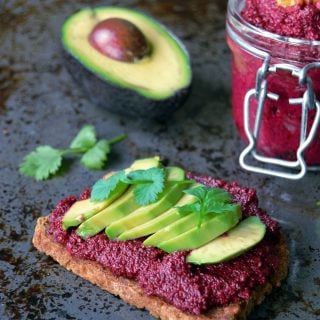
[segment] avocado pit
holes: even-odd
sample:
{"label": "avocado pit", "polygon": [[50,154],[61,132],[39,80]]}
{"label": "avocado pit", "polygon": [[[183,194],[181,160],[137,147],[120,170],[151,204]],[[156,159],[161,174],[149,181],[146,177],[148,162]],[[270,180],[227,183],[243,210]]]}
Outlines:
{"label": "avocado pit", "polygon": [[138,27],[137,27],[130,21],[120,18],[109,18],[100,22],[94,27],[89,36],[89,41],[92,47],[93,47],[101,53],[112,59],[129,63],[134,63],[137,61],[142,59],[148,55],[149,51],[149,46],[145,37]]}
{"label": "avocado pit", "polygon": [[[192,69],[188,53],[182,43],[167,29],[154,19],[140,12],[131,9],[107,6],[94,8],[94,16],[91,8],[85,8],[71,15],[63,24],[61,33],[66,67],[83,91],[86,97],[94,104],[111,112],[133,117],[140,117],[146,119],[164,120],[184,103],[190,92],[192,77]],[[102,36],[98,35],[100,29]],[[130,28],[133,23],[135,28]]]}

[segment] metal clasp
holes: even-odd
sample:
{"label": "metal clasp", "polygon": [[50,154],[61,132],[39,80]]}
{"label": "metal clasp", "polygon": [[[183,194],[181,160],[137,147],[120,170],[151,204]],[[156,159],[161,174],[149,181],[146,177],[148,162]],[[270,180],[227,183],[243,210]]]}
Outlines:
{"label": "metal clasp", "polygon": [[[314,68],[320,68],[320,62],[310,63],[303,68],[299,68],[289,64],[278,64],[270,65],[270,56],[267,56],[262,66],[258,69],[256,79],[256,86],[247,92],[244,101],[244,124],[245,132],[249,141],[249,145],[244,149],[240,155],[239,160],[241,167],[249,171],[295,180],[300,179],[306,174],[307,169],[314,169],[319,170],[320,168],[312,168],[307,166],[303,154],[305,150],[315,138],[320,121],[320,103],[317,99],[313,87],[312,79],[307,75],[308,71]],[[306,86],[306,90],[301,98],[289,98],[289,104],[294,105],[301,105],[302,113],[300,131],[300,141],[299,146],[296,152],[297,161],[291,161],[259,155],[256,150],[262,118],[262,113],[266,99],[278,100],[280,96],[267,90],[267,76],[271,73],[275,73],[279,70],[283,70],[290,71],[293,76],[298,78],[300,84]],[[254,159],[263,163],[270,164],[280,167],[289,169],[290,172],[278,169],[271,169],[246,163],[247,155],[251,155]],[[258,103],[254,124],[252,133],[250,126],[250,116],[251,102],[254,97]],[[316,108],[316,114],[308,136],[307,134],[308,110]]]}

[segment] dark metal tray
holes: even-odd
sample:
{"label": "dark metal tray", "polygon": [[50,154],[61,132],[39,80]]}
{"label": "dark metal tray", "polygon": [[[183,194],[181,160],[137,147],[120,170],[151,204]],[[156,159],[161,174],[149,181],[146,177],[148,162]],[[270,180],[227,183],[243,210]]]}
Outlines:
{"label": "dark metal tray", "polygon": [[[36,219],[40,216],[48,214],[58,200],[66,195],[77,194],[85,187],[101,176],[102,172],[89,172],[76,163],[69,163],[63,175],[49,181],[37,183],[18,174],[17,167],[23,156],[41,143],[61,147],[86,123],[93,123],[101,136],[110,137],[124,132],[129,135],[127,141],[115,147],[109,162],[110,168],[114,169],[126,166],[135,158],[159,154],[168,159],[169,163],[181,165],[193,171],[239,182],[257,189],[263,207],[282,224],[290,249],[290,275],[282,288],[275,291],[253,314],[249,319],[320,319],[320,212],[315,203],[320,200],[320,174],[311,173],[302,181],[294,182],[252,174],[241,170],[238,164],[237,157],[243,145],[238,138],[233,125],[230,104],[230,76],[229,51],[225,42],[224,26],[226,1],[211,0],[113,1],[10,0],[0,2],[0,211],[0,319],[153,319],[147,312],[138,310],[63,269],[51,259],[36,251],[31,244],[31,240]],[[154,16],[174,31],[185,43],[191,54],[194,73],[194,86],[187,104],[163,124],[148,123],[138,119],[121,118],[110,114],[90,104],[65,70],[61,56],[59,30],[64,19],[75,10],[87,5],[120,5],[138,8]]]}

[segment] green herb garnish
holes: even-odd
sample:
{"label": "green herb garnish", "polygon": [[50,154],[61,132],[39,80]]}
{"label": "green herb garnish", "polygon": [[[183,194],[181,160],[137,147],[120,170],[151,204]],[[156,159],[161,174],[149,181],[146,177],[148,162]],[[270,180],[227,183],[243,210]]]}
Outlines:
{"label": "green herb garnish", "polygon": [[165,170],[162,168],[151,168],[146,170],[137,170],[130,172],[127,174],[123,171],[118,172],[107,179],[101,179],[97,181],[94,185],[92,189],[91,196],[91,201],[102,201],[106,199],[110,196],[112,192],[116,190],[120,183],[124,183],[128,185],[133,185],[133,191],[135,196],[135,200],[138,204],[142,205],[147,205],[153,203],[157,201],[159,196],[164,188],[165,174]]}
{"label": "green herb garnish", "polygon": [[165,175],[165,170],[162,168],[151,168],[147,170],[137,170],[132,172],[128,174],[126,178],[127,178],[130,184],[136,184],[133,191],[135,196],[135,201],[141,205],[145,205],[153,203],[157,201],[159,194],[163,191],[164,187]]}
{"label": "green herb garnish", "polygon": [[188,204],[180,207],[177,207],[180,214],[182,215],[186,215],[193,212],[199,214],[198,222],[197,226],[200,227],[204,218],[210,214],[220,214],[234,210],[236,205],[231,203],[232,198],[230,194],[226,191],[222,189],[218,188],[210,188],[203,186],[200,186],[183,191],[185,193],[191,195],[197,198],[196,202],[192,204]]}
{"label": "green herb garnish", "polygon": [[96,131],[92,125],[87,125],[83,127],[72,141],[68,149],[57,149],[50,146],[40,146],[36,148],[36,150],[25,156],[19,168],[19,172],[23,175],[35,178],[36,181],[45,180],[57,173],[61,166],[64,156],[78,154],[83,154],[80,160],[83,165],[89,169],[102,169],[105,165],[108,159],[108,155],[111,150],[111,145],[121,141],[127,137],[124,135],[120,135],[110,140],[97,140]]}
{"label": "green herb garnish", "polygon": [[123,171],[119,171],[107,179],[100,179],[93,185],[91,193],[91,200],[94,201],[103,201],[109,198],[112,192],[116,190],[118,187],[120,183],[124,183],[122,181],[125,177],[125,172]]}
{"label": "green herb garnish", "polygon": [[97,141],[95,128],[91,125],[86,125],[80,130],[76,136],[72,141],[70,145],[70,148],[74,150],[75,149],[85,149],[85,150],[89,149],[95,145]]}

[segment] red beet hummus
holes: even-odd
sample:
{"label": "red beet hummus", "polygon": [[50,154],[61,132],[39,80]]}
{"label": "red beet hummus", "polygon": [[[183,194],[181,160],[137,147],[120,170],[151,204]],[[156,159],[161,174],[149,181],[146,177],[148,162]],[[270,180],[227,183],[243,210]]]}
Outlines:
{"label": "red beet hummus", "polygon": [[[70,254],[76,257],[96,261],[113,272],[116,276],[121,276],[136,280],[148,295],[155,295],[182,310],[192,314],[200,314],[214,306],[223,305],[227,303],[250,299],[250,293],[256,286],[265,284],[269,278],[277,269],[280,260],[276,253],[275,245],[279,238],[279,225],[271,219],[269,215],[258,207],[258,201],[255,190],[242,187],[235,183],[230,183],[203,176],[196,176],[190,173],[188,177],[208,186],[222,188],[231,193],[234,201],[240,203],[245,216],[256,215],[267,225],[267,232],[263,241],[245,254],[228,262],[212,265],[195,266],[186,262],[187,250],[168,254],[161,250],[154,247],[145,247],[140,239],[121,242],[116,240],[109,240],[104,232],[84,240],[75,233],[73,229],[63,230],[61,221],[64,214],[77,199],[73,197],[69,197],[61,201],[50,215],[50,226],[47,232],[54,236],[55,240],[66,247]],[[85,190],[79,199],[87,199],[90,195],[90,190]]]}
{"label": "red beet hummus", "polygon": [[[247,92],[255,87],[257,72],[264,62],[266,53],[270,58],[270,65],[285,64],[301,68],[313,62],[320,62],[320,2],[286,7],[278,5],[276,0],[230,0],[230,4],[234,6],[236,14],[230,12],[227,21],[228,26],[231,26],[237,35],[227,34],[227,40],[232,53],[232,104],[234,121],[243,140],[248,141],[244,126],[244,103]],[[257,145],[258,152],[269,157],[293,161],[297,161],[297,151],[300,144],[300,137],[302,113],[301,105],[291,105],[289,99],[302,97],[307,89],[305,85],[299,85],[297,77],[293,77],[289,71],[279,71],[269,74],[266,78],[268,91],[278,95],[280,100],[276,101],[267,98],[264,103]],[[315,137],[304,153],[305,162],[311,166],[320,166],[320,127],[318,127]],[[308,72],[318,101],[320,98],[320,70],[317,66]],[[252,132],[256,116],[258,101],[254,97],[250,101],[250,107],[249,120]],[[308,134],[316,118],[316,108],[308,110],[307,130]],[[239,13],[240,18],[238,24],[232,23]],[[290,41],[278,35],[291,37]],[[294,43],[291,38],[297,39],[300,44]],[[249,47],[245,47],[242,41],[246,41]],[[254,49],[259,49],[260,53],[256,54]],[[265,30],[271,32],[265,34]]]}
{"label": "red beet hummus", "polygon": [[307,4],[298,4],[287,7],[279,6],[276,0],[246,0],[245,7],[242,12],[243,18],[252,24],[260,28],[276,34],[300,39],[315,40],[320,40],[320,2]]}

